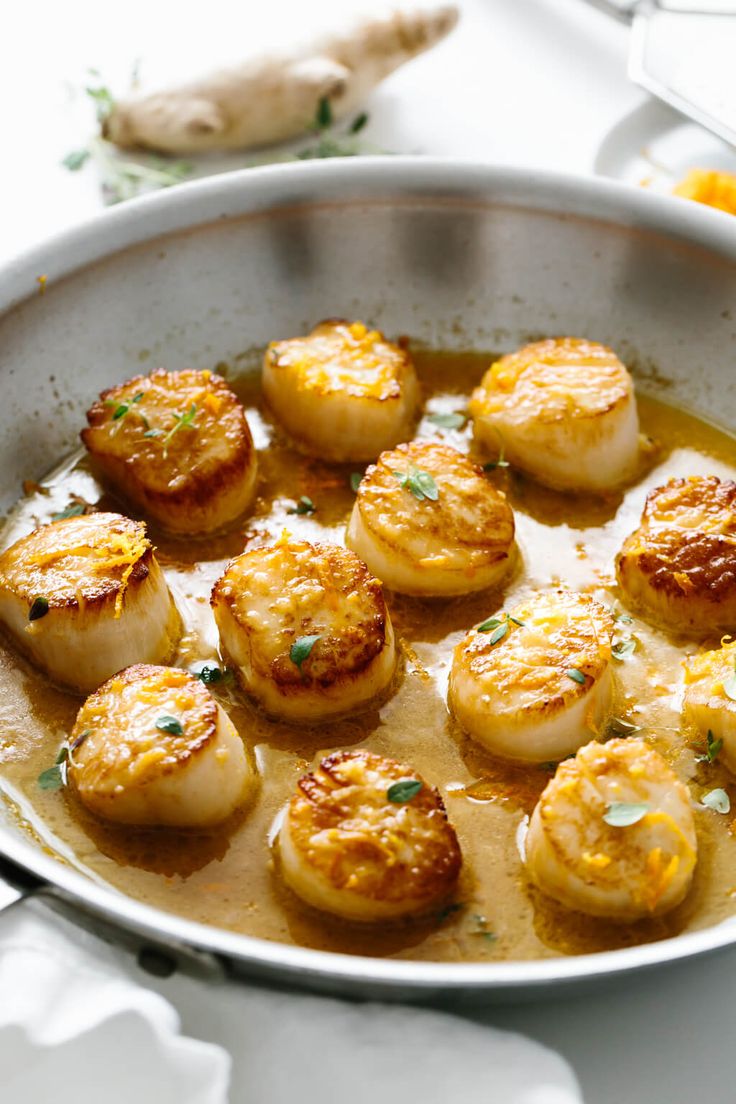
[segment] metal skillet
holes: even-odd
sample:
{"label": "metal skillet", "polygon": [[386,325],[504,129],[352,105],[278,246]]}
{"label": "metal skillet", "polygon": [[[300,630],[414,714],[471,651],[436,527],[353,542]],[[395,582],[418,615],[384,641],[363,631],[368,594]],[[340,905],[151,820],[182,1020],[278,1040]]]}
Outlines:
{"label": "metal skillet", "polygon": [[[347,160],[249,170],[200,181],[115,208],[21,257],[0,269],[0,510],[10,507],[24,478],[40,477],[73,448],[89,396],[127,375],[140,354],[204,368],[327,316],[358,314],[378,322],[387,333],[402,333],[441,348],[509,348],[538,334],[581,333],[613,345],[638,371],[637,386],[728,427],[736,428],[736,386],[732,358],[736,336],[736,220],[704,208],[609,182],[462,163],[398,157]],[[265,981],[360,997],[411,1000],[454,997],[514,1001],[591,985],[736,944],[736,921],[650,944],[598,954],[524,962],[449,964],[354,957],[282,945],[203,925],[149,907],[86,875],[68,854],[59,859],[0,802],[0,869],[19,892],[39,892],[87,924],[206,963],[223,959],[233,972]]]}

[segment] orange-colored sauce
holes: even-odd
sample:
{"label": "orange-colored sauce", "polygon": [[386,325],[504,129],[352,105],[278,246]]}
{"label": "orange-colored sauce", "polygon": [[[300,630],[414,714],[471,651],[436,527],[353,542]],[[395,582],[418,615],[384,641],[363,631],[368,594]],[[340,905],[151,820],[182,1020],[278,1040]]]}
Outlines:
{"label": "orange-colored sauce", "polygon": [[[343,952],[437,960],[525,959],[599,950],[648,941],[717,923],[736,911],[736,823],[712,810],[697,810],[700,857],[693,888],[685,902],[665,918],[626,926],[571,913],[532,890],[525,877],[517,837],[552,772],[550,767],[514,767],[493,759],[461,733],[446,711],[444,695],[452,648],[471,625],[518,601],[530,590],[561,583],[618,602],[612,560],[621,541],[637,524],[646,490],[675,474],[712,473],[736,477],[736,440],[690,415],[646,398],[639,398],[643,431],[656,440],[635,486],[609,498],[575,498],[544,490],[504,468],[488,476],[507,492],[515,512],[522,564],[506,588],[442,602],[387,595],[405,661],[394,692],[383,705],[364,715],[311,728],[267,721],[232,684],[213,688],[255,756],[261,780],[257,801],[216,832],[181,832],[119,828],[93,820],[64,791],[43,791],[36,782],[70,731],[80,700],[54,688],[6,645],[0,643],[0,789],[43,844],[71,864],[145,902],[198,921],[278,941]],[[274,822],[300,774],[327,751],[360,745],[409,763],[441,790],[464,853],[464,867],[454,907],[437,915],[373,931],[338,921],[304,907],[281,885],[270,845]],[[349,466],[330,465],[302,457],[286,443],[260,402],[254,374],[230,380],[244,401],[259,452],[260,491],[252,517],[227,536],[187,543],[151,532],[186,627],[175,663],[216,657],[217,637],[208,602],[210,588],[227,560],[252,542],[267,542],[287,528],[297,536],[341,541],[353,500]],[[736,785],[722,766],[697,764],[698,741],[680,722],[681,659],[701,645],[665,635],[637,619],[625,627],[637,640],[635,653],[615,666],[620,690],[615,714],[637,724],[699,798],[705,790],[723,785],[736,804]],[[75,457],[20,503],[3,533],[3,546],[68,505],[73,496],[125,512],[127,507],[102,491],[83,458]],[[485,354],[416,353],[428,411],[460,411],[490,360]],[[472,451],[470,428],[443,431],[424,418],[417,432]],[[316,513],[300,517],[287,512],[303,494],[314,500]]]}

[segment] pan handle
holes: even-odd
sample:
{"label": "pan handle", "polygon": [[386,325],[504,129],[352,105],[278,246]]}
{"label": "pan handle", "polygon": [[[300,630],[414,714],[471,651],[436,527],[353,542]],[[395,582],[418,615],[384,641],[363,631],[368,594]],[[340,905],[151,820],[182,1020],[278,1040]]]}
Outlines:
{"label": "pan handle", "polygon": [[191,975],[221,981],[228,971],[228,962],[220,956],[175,941],[138,934],[96,913],[87,911],[82,904],[67,896],[51,883],[45,881],[0,853],[0,913],[29,898],[38,896],[46,906],[106,941],[125,949],[135,957],[141,969],[155,976],[166,977],[179,969]]}
{"label": "pan handle", "polygon": [[47,884],[35,875],[0,854],[0,912],[7,908],[45,888]]}

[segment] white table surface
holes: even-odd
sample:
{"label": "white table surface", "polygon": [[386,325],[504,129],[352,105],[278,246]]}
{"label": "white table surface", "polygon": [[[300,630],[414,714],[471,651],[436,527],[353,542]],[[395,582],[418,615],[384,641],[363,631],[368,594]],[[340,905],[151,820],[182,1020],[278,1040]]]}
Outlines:
{"label": "white table surface", "polygon": [[[209,1],[203,5],[131,0],[112,6],[86,0],[39,0],[34,4],[4,5],[0,38],[0,99],[3,123],[2,205],[0,209],[0,260],[96,211],[102,205],[94,172],[69,173],[58,164],[66,152],[85,143],[91,124],[84,97],[69,95],[83,80],[87,66],[99,69],[114,89],[124,87],[134,58],[141,57],[143,74],[159,78],[208,68],[209,59],[233,60],[237,42],[244,52],[311,35],[354,8],[375,10],[376,4],[339,0]],[[595,151],[609,127],[646,97],[626,80],[627,29],[578,0],[461,0],[462,21],[451,39],[390,78],[370,99],[367,139],[385,150],[461,156],[501,163],[591,172]],[[516,1007],[491,1007],[466,1013],[476,1019],[525,1032],[565,1054],[577,1072],[588,1104],[684,1102],[706,1099],[712,1104],[736,1100],[736,1048],[731,1044],[732,992],[736,987],[735,951],[640,977],[594,995]],[[198,1021],[197,1005],[181,1008],[185,1032],[212,1038],[212,1025]]]}

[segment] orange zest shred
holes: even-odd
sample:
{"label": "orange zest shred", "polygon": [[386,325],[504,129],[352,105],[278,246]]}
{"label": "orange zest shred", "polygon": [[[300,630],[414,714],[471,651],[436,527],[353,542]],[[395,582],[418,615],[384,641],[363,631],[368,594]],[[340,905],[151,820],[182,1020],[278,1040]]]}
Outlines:
{"label": "orange zest shred", "polygon": [[84,544],[37,553],[28,558],[28,564],[43,566],[68,557],[78,556],[95,557],[97,562],[91,564],[93,571],[108,571],[120,566],[124,567],[120,580],[120,584],[115,600],[115,618],[118,619],[121,615],[125,592],[134,567],[150,546],[148,539],[141,535],[131,536],[124,533],[112,533],[107,535],[107,547],[94,547]]}
{"label": "orange zest shred", "polygon": [[731,214],[736,214],[736,174],[721,171],[695,168],[688,171],[687,175],[673,188],[673,194],[683,198],[686,198]]}

